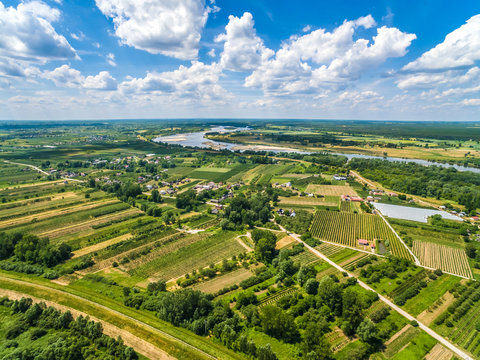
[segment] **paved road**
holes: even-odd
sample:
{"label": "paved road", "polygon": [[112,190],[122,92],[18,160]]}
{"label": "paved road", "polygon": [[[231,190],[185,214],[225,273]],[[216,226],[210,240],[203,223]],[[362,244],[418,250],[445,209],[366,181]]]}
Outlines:
{"label": "paved road", "polygon": [[303,244],[308,250],[328,263],[339,271],[347,273],[349,277],[353,277],[357,278],[358,284],[362,287],[378,294],[379,299],[395,310],[410,321],[414,320],[418,322],[419,327],[446,347],[455,353],[461,358],[467,360],[471,360],[471,357],[462,350],[431,329],[427,326],[420,322],[414,317],[396,305],[388,299],[380,294],[375,290],[360,280],[353,274],[349,272],[331,260],[319,251],[302,241],[299,235],[289,232],[279,224],[277,224],[282,230],[287,232],[298,242]]}
{"label": "paved road", "polygon": [[98,308],[103,309],[116,315],[130,320],[143,326],[147,328],[151,331],[160,333],[163,336],[182,344],[183,345],[195,350],[200,353],[204,356],[211,359],[217,359],[217,358],[194,346],[170,334],[152,326],[137,319],[131,316],[125,314],[121,312],[95,302],[80,296],[69,293],[65,291],[42,285],[33,283],[27,281],[16,279],[11,278],[0,275],[0,278],[6,281],[23,284],[52,292],[62,293],[63,294],[88,303]]}

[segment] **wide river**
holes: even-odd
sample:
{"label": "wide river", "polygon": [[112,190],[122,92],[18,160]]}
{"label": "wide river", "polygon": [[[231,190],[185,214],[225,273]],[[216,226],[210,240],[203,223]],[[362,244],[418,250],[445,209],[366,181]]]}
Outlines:
{"label": "wide river", "polygon": [[[296,152],[294,153],[308,154],[309,152],[302,151],[294,148],[258,145],[247,145],[230,143],[217,141],[206,138],[206,133],[217,132],[222,133],[235,132],[249,130],[249,127],[227,128],[223,126],[217,126],[207,131],[196,132],[157,137],[152,140],[155,142],[162,142],[190,147],[209,148],[219,150],[223,149],[245,151],[245,150],[264,151],[278,153],[286,152],[289,153]],[[409,163],[415,163],[426,166],[436,165],[441,167],[450,168],[454,168],[460,171],[468,171],[480,173],[480,169],[470,167],[466,167],[454,164],[447,164],[417,159],[409,159],[358,154],[333,153],[332,154],[346,156],[349,160],[353,158],[376,159]]]}

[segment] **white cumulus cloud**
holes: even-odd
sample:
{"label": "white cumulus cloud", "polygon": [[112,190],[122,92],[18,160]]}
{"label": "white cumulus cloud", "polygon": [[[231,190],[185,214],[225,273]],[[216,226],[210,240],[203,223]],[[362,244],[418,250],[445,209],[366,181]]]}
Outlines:
{"label": "white cumulus cloud", "polygon": [[406,65],[402,70],[415,71],[422,71],[443,70],[475,65],[475,62],[480,60],[480,14],[472,17],[462,26],[448,34],[443,42],[423,54],[417,59]]}
{"label": "white cumulus cloud", "polygon": [[245,86],[261,88],[267,93],[284,95],[298,93],[311,93],[326,87],[337,89],[344,87],[351,81],[359,78],[366,71],[376,67],[385,62],[388,58],[404,56],[416,35],[405,33],[396,28],[383,27],[377,28],[377,35],[370,40],[362,38],[354,40],[354,34],[359,27],[371,28],[376,25],[375,20],[369,15],[352,21],[346,21],[331,32],[321,29],[316,30],[301,36],[293,36],[276,52],[274,57],[262,63],[245,81]]}
{"label": "white cumulus cloud", "polygon": [[144,0],[140,1],[122,0],[96,0],[96,5],[104,15],[113,19],[116,35],[123,44],[154,54],[161,54],[184,60],[197,58],[201,33],[204,27],[211,9],[205,6],[204,0]]}
{"label": "white cumulus cloud", "polygon": [[5,7],[0,1],[0,56],[27,61],[45,62],[51,60],[72,59],[78,57],[75,51],[64,36],[58,34],[55,30],[51,23],[58,20],[60,16],[60,11],[40,1],[33,1],[26,3],[20,3],[17,8],[11,7]]}
{"label": "white cumulus cloud", "polygon": [[224,42],[224,48],[221,54],[220,64],[223,68],[234,71],[247,71],[254,70],[275,53],[273,51],[265,47],[262,39],[257,36],[254,26],[253,16],[246,11],[241,18],[230,15],[229,22],[225,28],[226,33],[218,35],[215,40],[217,42]]}
{"label": "white cumulus cloud", "polygon": [[120,90],[126,94],[146,94],[151,93],[157,95],[162,95],[173,96],[179,98],[185,98],[191,100],[224,100],[229,97],[229,93],[219,85],[219,78],[221,75],[221,67],[215,63],[208,65],[198,61],[193,61],[190,67],[181,65],[177,70],[167,72],[157,73],[150,72],[143,78],[134,78],[126,80],[120,84]]}
{"label": "white cumulus cloud", "polygon": [[79,88],[99,90],[117,90],[117,81],[112,77],[108,71],[102,71],[97,75],[84,77],[81,72],[65,64],[51,71],[45,71],[40,76],[46,79],[53,81],[57,87]]}

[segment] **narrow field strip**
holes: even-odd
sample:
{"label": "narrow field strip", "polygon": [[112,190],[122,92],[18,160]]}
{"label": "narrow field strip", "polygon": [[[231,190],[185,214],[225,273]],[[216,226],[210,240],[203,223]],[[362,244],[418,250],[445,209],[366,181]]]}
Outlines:
{"label": "narrow field strip", "polygon": [[79,223],[56,229],[41,233],[40,236],[47,236],[52,239],[62,236],[68,235],[74,233],[90,228],[92,226],[97,225],[108,222],[108,221],[120,219],[124,217],[127,217],[132,214],[141,213],[141,211],[137,209],[132,208],[122,211],[116,212],[95,218],[94,219]]}
{"label": "narrow field strip", "polygon": [[99,243],[97,243],[97,244],[85,247],[73,252],[73,254],[72,258],[74,258],[78,257],[98,251],[105,248],[106,247],[125,240],[133,236],[129,233],[116,237]]}
{"label": "narrow field strip", "polygon": [[28,223],[35,219],[37,221],[50,218],[56,216],[63,216],[69,214],[83,211],[91,209],[96,207],[100,205],[104,205],[116,203],[119,203],[119,200],[113,199],[108,200],[103,200],[87,203],[89,204],[83,204],[80,206],[74,206],[66,208],[58,209],[37,214],[21,217],[0,222],[0,229],[5,228],[9,228]]}

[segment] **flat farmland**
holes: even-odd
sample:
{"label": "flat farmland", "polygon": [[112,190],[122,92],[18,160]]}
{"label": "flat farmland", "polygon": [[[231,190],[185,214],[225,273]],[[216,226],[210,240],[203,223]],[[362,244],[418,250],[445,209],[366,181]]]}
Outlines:
{"label": "flat farmland", "polygon": [[411,256],[405,247],[396,237],[392,231],[379,216],[368,214],[358,214],[347,212],[325,211],[316,211],[310,230],[311,235],[319,239],[337,243],[356,248],[363,248],[358,246],[358,239],[364,239],[369,241],[380,240],[388,240],[390,244],[390,250],[393,255],[406,258],[411,260]]}
{"label": "flat farmland", "polygon": [[129,233],[110,239],[97,244],[85,247],[79,250],[73,252],[73,254],[72,258],[78,257],[92,253],[102,249],[106,247],[120,242],[128,239],[132,237],[133,236]]}
{"label": "flat farmland", "polygon": [[240,283],[242,281],[254,275],[250,270],[242,268],[224,275],[214,278],[214,279],[202,282],[194,286],[194,290],[199,290],[206,293],[214,293],[228,286]]}
{"label": "flat farmland", "polygon": [[455,248],[429,242],[426,242],[415,240],[413,244],[413,251],[418,258],[421,264],[428,267],[436,269],[440,269],[443,271],[469,278],[473,277],[472,273],[465,250],[459,248]]}
{"label": "flat farmland", "polygon": [[224,231],[219,232],[169,253],[164,256],[158,257],[129,271],[129,274],[145,278],[154,279],[170,280],[176,278],[192,271],[200,269],[245,251],[244,247],[240,245],[235,238],[237,234]]}
{"label": "flat farmland", "polygon": [[22,184],[40,179],[44,179],[47,177],[45,175],[38,172],[29,167],[6,163],[2,163],[0,166],[0,186],[8,186]]}
{"label": "flat farmland", "polygon": [[196,169],[188,175],[193,178],[200,179],[217,182],[225,182],[231,178],[250,169],[253,166],[249,164],[240,164],[233,167],[205,167]]}
{"label": "flat farmland", "polygon": [[357,192],[351,187],[347,185],[327,185],[309,184],[306,189],[306,191],[314,194],[328,196],[338,196],[345,195],[354,196],[358,196]]}
{"label": "flat farmland", "polygon": [[333,202],[327,200],[329,199],[321,198],[309,197],[305,196],[303,197],[293,196],[291,197],[279,197],[279,201],[281,205],[306,205],[313,206],[317,205],[330,206],[334,206],[332,207],[338,206],[338,203]]}

